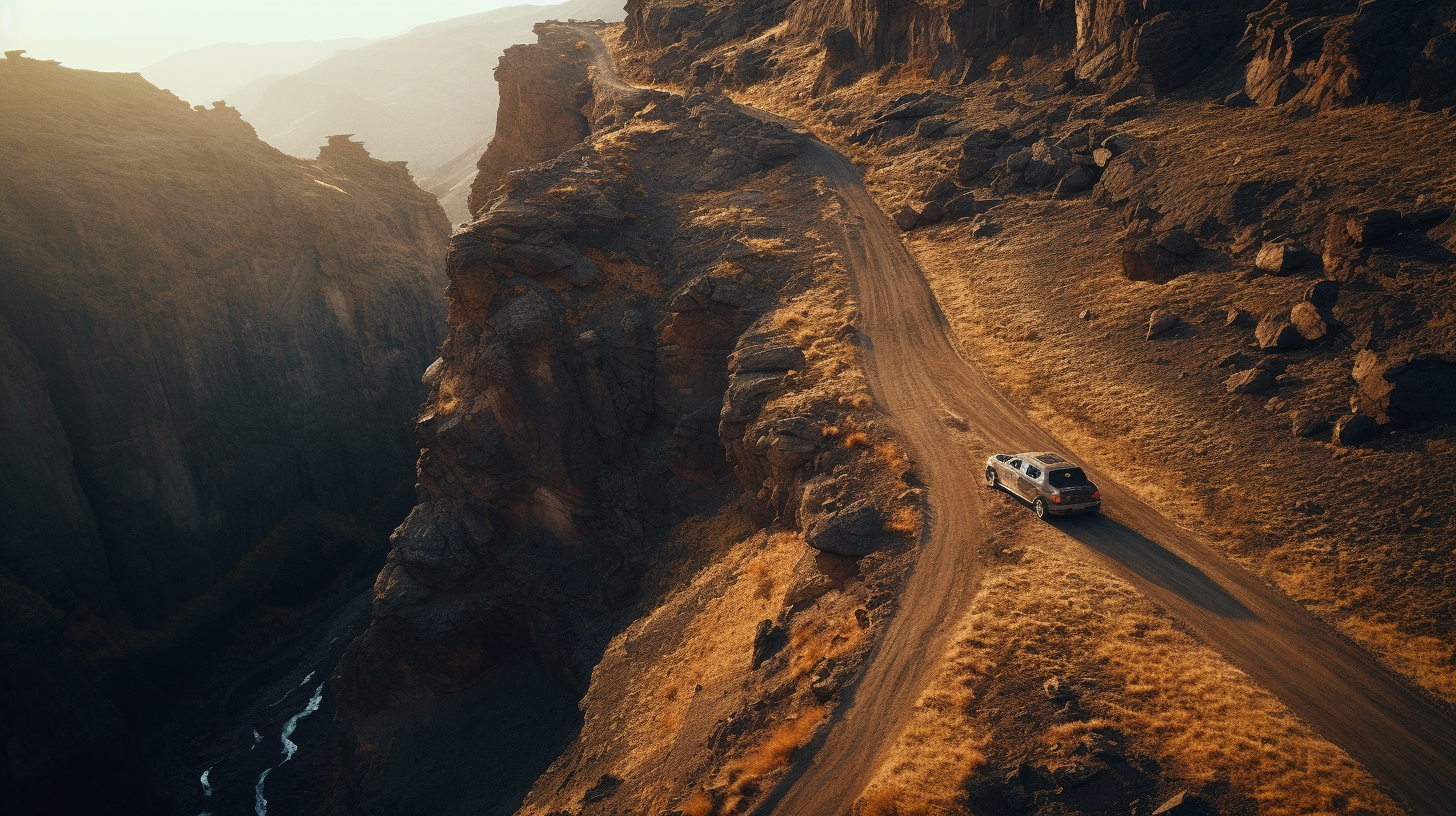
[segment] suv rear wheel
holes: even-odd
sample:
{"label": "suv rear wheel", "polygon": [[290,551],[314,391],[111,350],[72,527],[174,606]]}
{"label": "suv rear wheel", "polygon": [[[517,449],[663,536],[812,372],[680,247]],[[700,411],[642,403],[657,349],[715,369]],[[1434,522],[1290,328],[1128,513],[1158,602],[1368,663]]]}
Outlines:
{"label": "suv rear wheel", "polygon": [[1039,519],[1045,519],[1048,514],[1048,508],[1046,500],[1044,498],[1038,497],[1033,503],[1032,510]]}

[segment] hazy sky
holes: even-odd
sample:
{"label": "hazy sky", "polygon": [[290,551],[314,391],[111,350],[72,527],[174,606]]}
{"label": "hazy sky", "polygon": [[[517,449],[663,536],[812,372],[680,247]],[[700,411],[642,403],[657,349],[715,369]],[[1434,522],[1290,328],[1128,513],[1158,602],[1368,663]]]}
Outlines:
{"label": "hazy sky", "polygon": [[256,43],[389,36],[421,24],[527,2],[543,5],[561,0],[230,0],[0,0],[0,49],[26,49],[30,57],[59,60],[70,67],[115,71],[135,71],[172,53],[221,42]]}

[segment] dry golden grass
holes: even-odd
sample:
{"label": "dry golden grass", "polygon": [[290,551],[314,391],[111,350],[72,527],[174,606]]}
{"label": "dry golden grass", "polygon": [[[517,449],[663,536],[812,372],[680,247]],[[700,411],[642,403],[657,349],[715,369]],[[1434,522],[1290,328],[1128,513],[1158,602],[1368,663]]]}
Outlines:
{"label": "dry golden grass", "polygon": [[[1080,702],[1092,718],[1078,722],[1046,724],[1037,741],[1045,750],[1071,746],[1097,729],[1114,728],[1128,735],[1132,750],[1157,758],[1168,775],[1194,783],[1224,780],[1249,793],[1267,816],[1324,813],[1398,814],[1400,810],[1379,791],[1374,780],[1345,753],[1310,730],[1274,697],[1213,651],[1173,626],[1164,614],[1124,582],[1065,549],[1069,545],[1053,531],[1020,520],[1007,537],[1024,549],[1017,563],[999,566],[987,575],[935,680],[920,698],[911,721],[880,768],[861,813],[944,813],[962,806],[966,782],[993,751],[1009,751],[997,742],[1006,726],[995,713],[978,711],[979,688],[1010,671],[1033,679],[1025,694],[1040,697],[1039,678],[1097,679],[1095,690],[1084,692]],[[997,709],[1018,704],[998,697]]]}
{"label": "dry golden grass", "polygon": [[845,435],[842,444],[845,449],[851,450],[862,447],[869,447],[871,443],[869,436],[865,433],[861,431],[854,431]]}
{"label": "dry golden grass", "polygon": [[729,795],[724,804],[723,813],[742,812],[744,804],[762,791],[764,779],[786,768],[794,753],[808,741],[814,730],[824,719],[825,711],[819,707],[808,707],[800,712],[795,718],[785,722],[772,731],[764,741],[724,768]]}
{"label": "dry golden grass", "polygon": [[684,816],[710,816],[714,811],[713,801],[707,796],[701,793],[694,793],[685,801],[678,808]]}

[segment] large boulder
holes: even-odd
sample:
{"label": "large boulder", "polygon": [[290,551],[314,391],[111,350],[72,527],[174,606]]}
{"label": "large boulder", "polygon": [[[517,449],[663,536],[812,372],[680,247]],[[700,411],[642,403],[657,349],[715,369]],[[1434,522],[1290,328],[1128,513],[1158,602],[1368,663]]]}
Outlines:
{"label": "large boulder", "polygon": [[1122,274],[1129,280],[1165,283],[1183,273],[1182,257],[1166,249],[1154,240],[1145,238],[1133,241],[1124,250],[1122,256]]}
{"label": "large boulder", "polygon": [[1441,419],[1456,416],[1456,360],[1447,355],[1425,353],[1382,362],[1374,352],[1365,349],[1357,355],[1352,375],[1358,385],[1351,401],[1352,410],[1398,424],[1434,418]]}
{"label": "large boulder", "polygon": [[1272,312],[1262,317],[1255,330],[1255,336],[1261,351],[1268,352],[1278,352],[1302,347],[1305,343],[1305,339],[1283,312]]}
{"label": "large boulder", "polygon": [[849,557],[860,557],[875,551],[881,545],[883,520],[880,511],[868,500],[862,499],[814,521],[805,532],[806,541],[812,547],[819,550]]}
{"label": "large boulder", "polygon": [[1258,269],[1272,275],[1289,275],[1313,258],[1313,254],[1302,244],[1292,239],[1265,243],[1256,256],[1255,265]]}
{"label": "large boulder", "polygon": [[1301,301],[1292,308],[1290,316],[1290,322],[1299,334],[1307,341],[1312,341],[1320,339],[1326,336],[1330,329],[1329,322],[1315,305],[1307,301]]}
{"label": "large boulder", "polygon": [[1235,373],[1225,381],[1225,385],[1228,392],[1234,394],[1265,394],[1273,390],[1275,385],[1275,378],[1267,369],[1257,367]]}
{"label": "large boulder", "polygon": [[1378,423],[1372,418],[1366,415],[1357,413],[1343,416],[1335,422],[1332,439],[1337,444],[1348,447],[1356,445],[1369,439],[1378,431]]}

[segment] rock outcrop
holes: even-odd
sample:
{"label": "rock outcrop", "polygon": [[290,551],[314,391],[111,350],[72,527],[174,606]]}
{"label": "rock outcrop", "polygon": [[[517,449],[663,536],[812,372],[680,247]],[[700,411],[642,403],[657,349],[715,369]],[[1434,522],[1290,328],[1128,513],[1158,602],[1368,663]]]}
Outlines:
{"label": "rock outcrop", "polygon": [[1076,60],[1068,81],[1097,83],[1111,89],[1141,86],[1160,95],[1207,79],[1221,99],[1235,82],[1246,104],[1316,108],[1355,103],[1411,100],[1424,109],[1435,110],[1456,104],[1456,40],[1449,26],[1456,13],[1450,3],[1353,2],[1321,3],[1248,0],[1222,0],[1212,3],[1146,3],[1055,0],[1028,7],[969,0],[948,4],[845,4],[820,0],[790,5],[778,0],[705,5],[630,0],[627,10],[627,40],[638,47],[656,52],[655,72],[687,72],[696,81],[734,81],[742,74],[704,55],[715,47],[787,23],[787,36],[821,43],[819,92],[850,83],[855,74],[895,64],[922,65],[933,78],[956,83],[970,82],[1010,60],[1072,52]]}
{"label": "rock outcrop", "polygon": [[[8,611],[45,604],[97,627],[153,627],[134,641],[191,655],[187,638],[238,609],[238,595],[194,608],[179,629],[164,621],[202,595],[300,506],[339,518],[377,513],[409,489],[412,452],[408,421],[423,390],[418,379],[442,334],[443,257],[448,225],[433,198],[413,185],[402,164],[379,163],[346,137],[335,137],[312,162],[286,157],[261,142],[231,107],[195,109],[133,75],[77,71],[15,55],[0,62],[0,152],[11,158],[0,192],[0,489],[0,568]],[[22,688],[35,716],[0,724],[4,742],[46,759],[23,763],[38,776],[6,780],[20,798],[82,795],[67,781],[82,740],[69,713],[106,707],[86,690],[107,665],[132,659],[131,644],[111,645],[88,663],[65,655],[70,643],[51,662],[54,695],[37,693],[19,652],[0,653],[0,683],[8,696]],[[133,662],[131,684],[156,682]],[[49,625],[28,629],[36,638],[56,636]],[[22,724],[43,722],[40,733],[25,733]]]}

